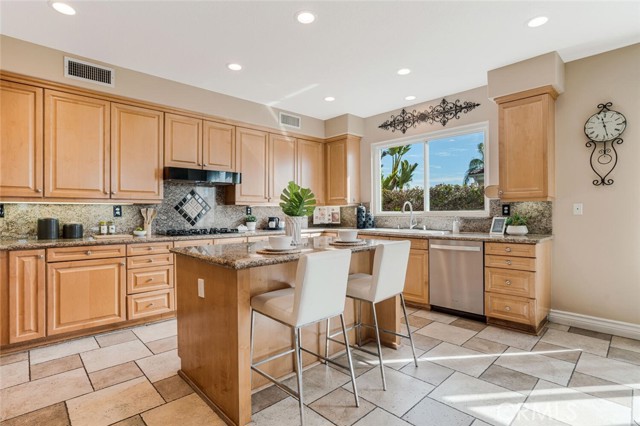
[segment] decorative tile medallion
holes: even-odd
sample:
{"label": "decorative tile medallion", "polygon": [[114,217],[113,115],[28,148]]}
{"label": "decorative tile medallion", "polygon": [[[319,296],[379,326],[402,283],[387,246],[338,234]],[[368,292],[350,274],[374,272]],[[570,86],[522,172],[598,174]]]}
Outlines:
{"label": "decorative tile medallion", "polygon": [[195,225],[211,208],[207,202],[194,190],[191,190],[174,208],[191,226]]}

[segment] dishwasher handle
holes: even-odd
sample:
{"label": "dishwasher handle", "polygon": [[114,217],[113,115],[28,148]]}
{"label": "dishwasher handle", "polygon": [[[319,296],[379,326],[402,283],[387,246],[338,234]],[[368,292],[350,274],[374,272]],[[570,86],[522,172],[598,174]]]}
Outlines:
{"label": "dishwasher handle", "polygon": [[436,244],[432,244],[431,246],[430,244],[430,249],[446,250],[451,251],[460,251],[475,252],[479,252],[481,251],[481,247],[473,246],[456,246],[446,245]]}

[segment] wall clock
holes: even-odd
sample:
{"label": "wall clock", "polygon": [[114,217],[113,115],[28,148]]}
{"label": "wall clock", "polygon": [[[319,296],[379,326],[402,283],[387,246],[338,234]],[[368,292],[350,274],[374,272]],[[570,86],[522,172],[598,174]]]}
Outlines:
{"label": "wall clock", "polygon": [[618,161],[618,155],[615,146],[624,143],[620,136],[625,131],[627,122],[625,117],[622,113],[610,109],[612,102],[598,104],[599,111],[588,118],[584,126],[584,132],[589,140],[585,146],[592,149],[590,160],[590,164],[593,171],[598,175],[599,179],[595,179],[591,182],[596,186],[605,185],[610,185],[614,183],[613,179],[608,177],[616,166]]}

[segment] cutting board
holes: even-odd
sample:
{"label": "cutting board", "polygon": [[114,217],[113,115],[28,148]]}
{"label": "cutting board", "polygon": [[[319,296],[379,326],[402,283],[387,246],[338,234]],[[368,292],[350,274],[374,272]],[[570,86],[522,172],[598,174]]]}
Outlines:
{"label": "cutting board", "polygon": [[107,239],[128,239],[133,238],[133,235],[129,234],[109,234],[105,235],[93,235],[93,239],[94,238],[98,240]]}

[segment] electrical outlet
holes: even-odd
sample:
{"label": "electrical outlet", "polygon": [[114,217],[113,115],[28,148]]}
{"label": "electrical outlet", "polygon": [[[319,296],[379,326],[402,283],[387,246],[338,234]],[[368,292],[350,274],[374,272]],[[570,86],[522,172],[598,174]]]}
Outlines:
{"label": "electrical outlet", "polygon": [[200,298],[204,298],[205,297],[204,290],[204,279],[198,279],[198,295]]}
{"label": "electrical outlet", "polygon": [[573,215],[583,215],[583,204],[581,203],[574,203],[573,206]]}
{"label": "electrical outlet", "polygon": [[502,215],[505,216],[510,216],[510,204],[503,204],[502,207]]}
{"label": "electrical outlet", "polygon": [[252,210],[251,206],[246,206],[246,215],[250,215],[252,214]]}
{"label": "electrical outlet", "polygon": [[122,206],[120,205],[114,205],[113,208],[113,217],[122,217]]}
{"label": "electrical outlet", "polygon": [[5,213],[4,208],[4,204],[0,204],[0,218],[4,218]]}

